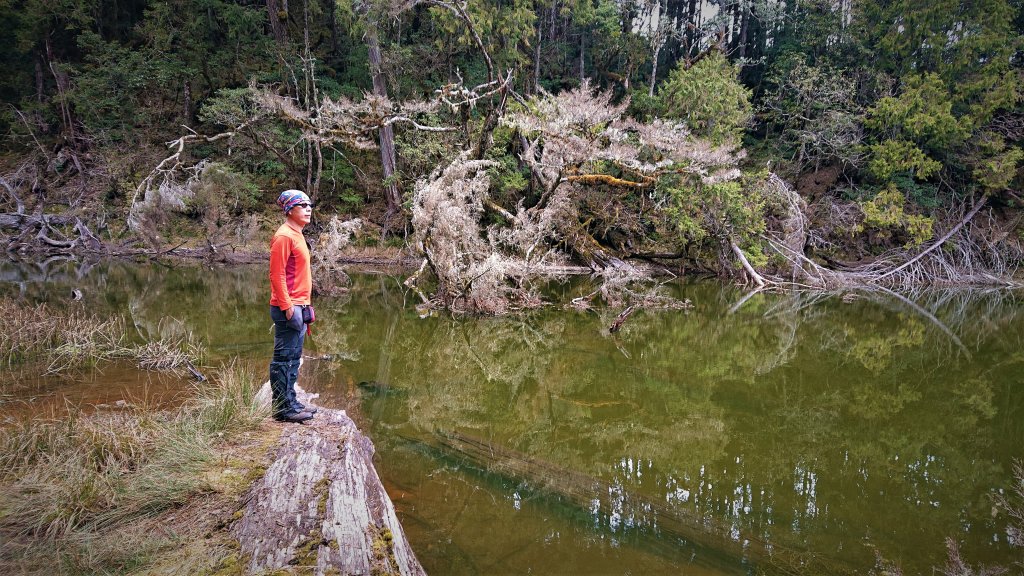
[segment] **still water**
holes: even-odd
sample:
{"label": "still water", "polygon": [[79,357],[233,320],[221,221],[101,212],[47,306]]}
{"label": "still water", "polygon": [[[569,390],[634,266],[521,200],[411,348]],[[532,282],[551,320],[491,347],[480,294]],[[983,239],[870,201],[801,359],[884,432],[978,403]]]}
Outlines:
{"label": "still water", "polygon": [[[320,298],[300,382],[324,405],[345,408],[377,445],[377,466],[422,564],[432,574],[640,574],[869,573],[881,557],[910,574],[929,574],[946,563],[946,539],[955,539],[965,560],[973,564],[1010,566],[1024,556],[1008,539],[1006,519],[993,505],[993,496],[1012,487],[1012,462],[1024,457],[1024,328],[1021,294],[948,292],[905,297],[886,293],[838,296],[786,293],[752,295],[715,283],[680,283],[667,289],[694,304],[690,310],[633,313],[616,335],[607,331],[618,310],[583,312],[556,306],[520,317],[459,319],[422,315],[396,275],[356,274],[352,291],[338,298]],[[236,360],[264,369],[271,347],[264,269],[71,264],[0,266],[4,294],[124,316],[142,337],[190,329],[206,344],[208,367]],[[164,403],[189,392],[187,383],[114,364],[55,378],[23,374],[4,385],[0,411],[9,418],[71,404],[85,407],[146,396]],[[579,281],[553,287],[550,299],[564,302],[589,290]],[[69,301],[71,288],[83,290],[83,302]]]}

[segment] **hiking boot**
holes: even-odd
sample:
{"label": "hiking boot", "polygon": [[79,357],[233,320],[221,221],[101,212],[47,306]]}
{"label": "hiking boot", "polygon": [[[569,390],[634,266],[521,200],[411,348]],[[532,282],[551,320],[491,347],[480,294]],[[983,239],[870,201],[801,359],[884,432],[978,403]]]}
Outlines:
{"label": "hiking boot", "polygon": [[313,415],[307,411],[291,411],[273,416],[275,420],[282,422],[300,423],[312,419]]}
{"label": "hiking boot", "polygon": [[298,412],[307,412],[311,414],[315,414],[318,412],[318,408],[314,406],[307,406],[296,400],[292,405],[292,410]]}

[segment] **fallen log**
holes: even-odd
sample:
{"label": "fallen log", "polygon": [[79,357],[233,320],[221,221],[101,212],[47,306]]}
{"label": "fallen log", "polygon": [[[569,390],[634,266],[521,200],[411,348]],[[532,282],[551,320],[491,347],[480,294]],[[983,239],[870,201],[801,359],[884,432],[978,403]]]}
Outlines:
{"label": "fallen log", "polygon": [[[314,419],[303,425],[285,424],[275,459],[262,478],[249,489],[240,519],[231,528],[231,534],[237,539],[249,573],[262,573],[292,569],[304,574],[386,574],[425,575],[406,538],[393,506],[372,464],[374,447],[343,410],[321,408]],[[270,394],[268,382],[260,393],[268,403]],[[312,397],[300,391],[300,400],[308,404]]]}
{"label": "fallen log", "polygon": [[671,541],[688,543],[694,551],[691,563],[714,571],[727,570],[737,565],[746,565],[754,573],[770,575],[827,574],[835,576],[851,576],[859,572],[841,561],[797,547],[764,540],[757,535],[741,531],[735,524],[722,522],[669,505],[659,499],[651,499],[625,490],[622,486],[541,460],[484,439],[457,432],[437,430],[434,438],[436,444],[427,448],[437,448],[478,470],[527,483],[530,488],[560,497],[564,501],[593,514],[595,510],[606,510],[630,521],[638,529],[647,529],[665,536]]}
{"label": "fallen log", "polygon": [[6,213],[0,213],[0,227],[5,228],[16,228],[21,229],[27,226],[39,225],[45,223],[61,226],[75,223],[77,219],[75,216],[63,214],[50,214]]}

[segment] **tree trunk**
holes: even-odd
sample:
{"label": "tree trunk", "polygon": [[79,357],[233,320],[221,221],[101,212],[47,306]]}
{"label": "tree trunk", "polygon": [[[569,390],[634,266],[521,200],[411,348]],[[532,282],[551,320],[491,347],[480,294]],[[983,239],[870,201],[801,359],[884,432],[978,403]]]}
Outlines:
{"label": "tree trunk", "polygon": [[746,49],[748,33],[748,26],[753,6],[748,6],[744,4],[744,8],[742,11],[739,37],[738,44],[738,57],[742,59],[746,57]]}
{"label": "tree trunk", "polygon": [[729,241],[730,247],[733,252],[752,281],[756,283],[759,287],[763,287],[765,284],[763,277],[758,273],[756,271],[749,262],[742,251],[735,242],[730,237]]}
{"label": "tree trunk", "polygon": [[742,7],[742,0],[737,0],[731,5],[732,14],[730,19],[730,23],[728,31],[728,41],[727,45],[734,51],[738,46],[739,33]]}
{"label": "tree trunk", "polygon": [[[697,31],[700,25],[700,13],[698,10],[698,4],[697,0],[689,0],[687,10],[687,18],[685,26],[684,42],[686,49],[686,53],[679,56],[683,59],[688,60],[691,56],[693,49],[699,38]],[[703,7],[701,2],[701,8]]]}
{"label": "tree trunk", "polygon": [[565,244],[568,250],[576,260],[583,263],[594,272],[600,272],[609,268],[632,268],[632,266],[609,252],[592,237],[583,224],[576,222],[570,222],[567,230],[563,230]]}
{"label": "tree trunk", "polygon": [[538,94],[540,88],[539,84],[541,61],[541,53],[543,34],[543,12],[541,9],[540,16],[537,20],[537,32],[535,52],[534,57],[533,92]]}
{"label": "tree trunk", "polygon": [[770,545],[759,538],[737,533],[734,525],[712,521],[683,507],[675,506],[631,492],[598,477],[588,475],[510,449],[494,442],[460,433],[438,430],[435,441],[426,445],[431,449],[438,447],[450,458],[517,484],[523,483],[540,492],[555,495],[560,501],[591,514],[607,514],[618,511],[627,517],[640,519],[640,530],[648,522],[660,532],[675,541],[691,543],[703,556],[693,565],[707,566],[709,572],[717,572],[720,561],[722,567],[735,565],[738,561],[751,566],[750,573],[795,573],[794,565],[804,574],[831,574],[837,576],[850,576],[860,573],[838,559],[776,544]]}
{"label": "tree trunk", "polygon": [[190,124],[193,118],[192,93],[191,83],[189,79],[185,79],[183,83],[183,108],[182,110],[185,123]]}
{"label": "tree trunk", "polygon": [[[249,559],[247,573],[262,573],[284,570],[305,574],[384,574],[425,575],[405,536],[392,504],[373,466],[374,447],[343,410],[321,408],[315,418],[306,425],[288,425],[282,433],[275,460],[249,491],[241,518],[229,530],[239,541],[241,555]],[[268,382],[260,393],[269,401]],[[309,403],[310,395],[299,392],[303,402]]]}
{"label": "tree trunk", "polygon": [[330,44],[331,48],[330,54],[337,57],[339,50],[339,45],[338,38],[339,34],[338,29],[338,25],[335,8],[335,5],[333,1],[325,1],[321,9],[322,10],[329,14]]}
{"label": "tree trunk", "polygon": [[649,89],[649,96],[653,98],[655,91],[655,87],[657,75],[658,62],[659,56],[661,49],[661,44],[653,52],[651,76],[650,80]]}
{"label": "tree trunk", "polygon": [[280,0],[266,0],[266,4],[272,33],[277,44],[281,45],[285,43],[287,39],[287,30],[286,26],[287,14],[287,9],[286,4],[282,5]]}
{"label": "tree trunk", "polygon": [[[384,227],[387,233],[388,220],[401,211],[401,198],[394,175],[396,168],[396,158],[393,128],[388,125],[379,128],[379,140],[383,174],[385,186],[385,198],[387,206]],[[377,23],[368,17],[367,22],[367,29],[365,34],[374,94],[383,97],[387,97],[385,81],[381,68],[381,57]]]}
{"label": "tree trunk", "polygon": [[35,83],[37,95],[37,102],[42,103],[44,99],[44,75],[42,67],[42,56],[38,54],[35,60]]}
{"label": "tree trunk", "polygon": [[580,78],[581,85],[585,80],[585,40],[586,34],[581,32],[580,39],[579,68]]}
{"label": "tree trunk", "polygon": [[75,223],[77,218],[71,215],[49,214],[44,215],[37,213],[32,214],[18,213],[0,213],[0,228],[12,228],[23,229],[29,226],[38,226],[44,224],[44,220],[51,225],[61,226]]}
{"label": "tree trunk", "polygon": [[478,160],[483,159],[492,142],[491,135],[498,124],[500,116],[506,105],[508,94],[508,83],[511,80],[507,78],[505,83],[499,93],[500,97],[499,101],[497,105],[492,106],[481,128],[481,132],[474,150],[472,157]]}
{"label": "tree trunk", "polygon": [[55,80],[57,90],[61,109],[62,121],[62,132],[69,143],[74,143],[76,139],[75,126],[74,118],[70,107],[67,101],[66,93],[71,88],[71,83],[68,74],[57,65],[49,37],[47,37],[44,42],[47,61],[48,66]]}

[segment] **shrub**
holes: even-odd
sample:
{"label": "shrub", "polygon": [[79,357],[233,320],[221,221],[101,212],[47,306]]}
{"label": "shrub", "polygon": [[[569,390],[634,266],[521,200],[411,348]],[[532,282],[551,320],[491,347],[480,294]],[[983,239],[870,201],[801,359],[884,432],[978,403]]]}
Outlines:
{"label": "shrub", "polygon": [[727,141],[737,141],[751,118],[752,108],[750,103],[751,93],[737,80],[737,71],[720,52],[715,51],[688,69],[683,61],[671,72],[669,78],[660,88],[657,95],[658,109],[662,117],[683,120],[694,135],[708,139],[717,144]]}
{"label": "shrub", "polygon": [[904,211],[905,200],[904,196],[894,184],[890,184],[872,199],[860,204],[864,217],[863,223],[857,227],[856,232],[862,232],[868,228],[874,228],[882,231],[883,235],[888,236],[894,231],[904,232],[909,238],[904,246],[908,248],[921,245],[932,237],[933,219],[925,216],[908,214]]}

